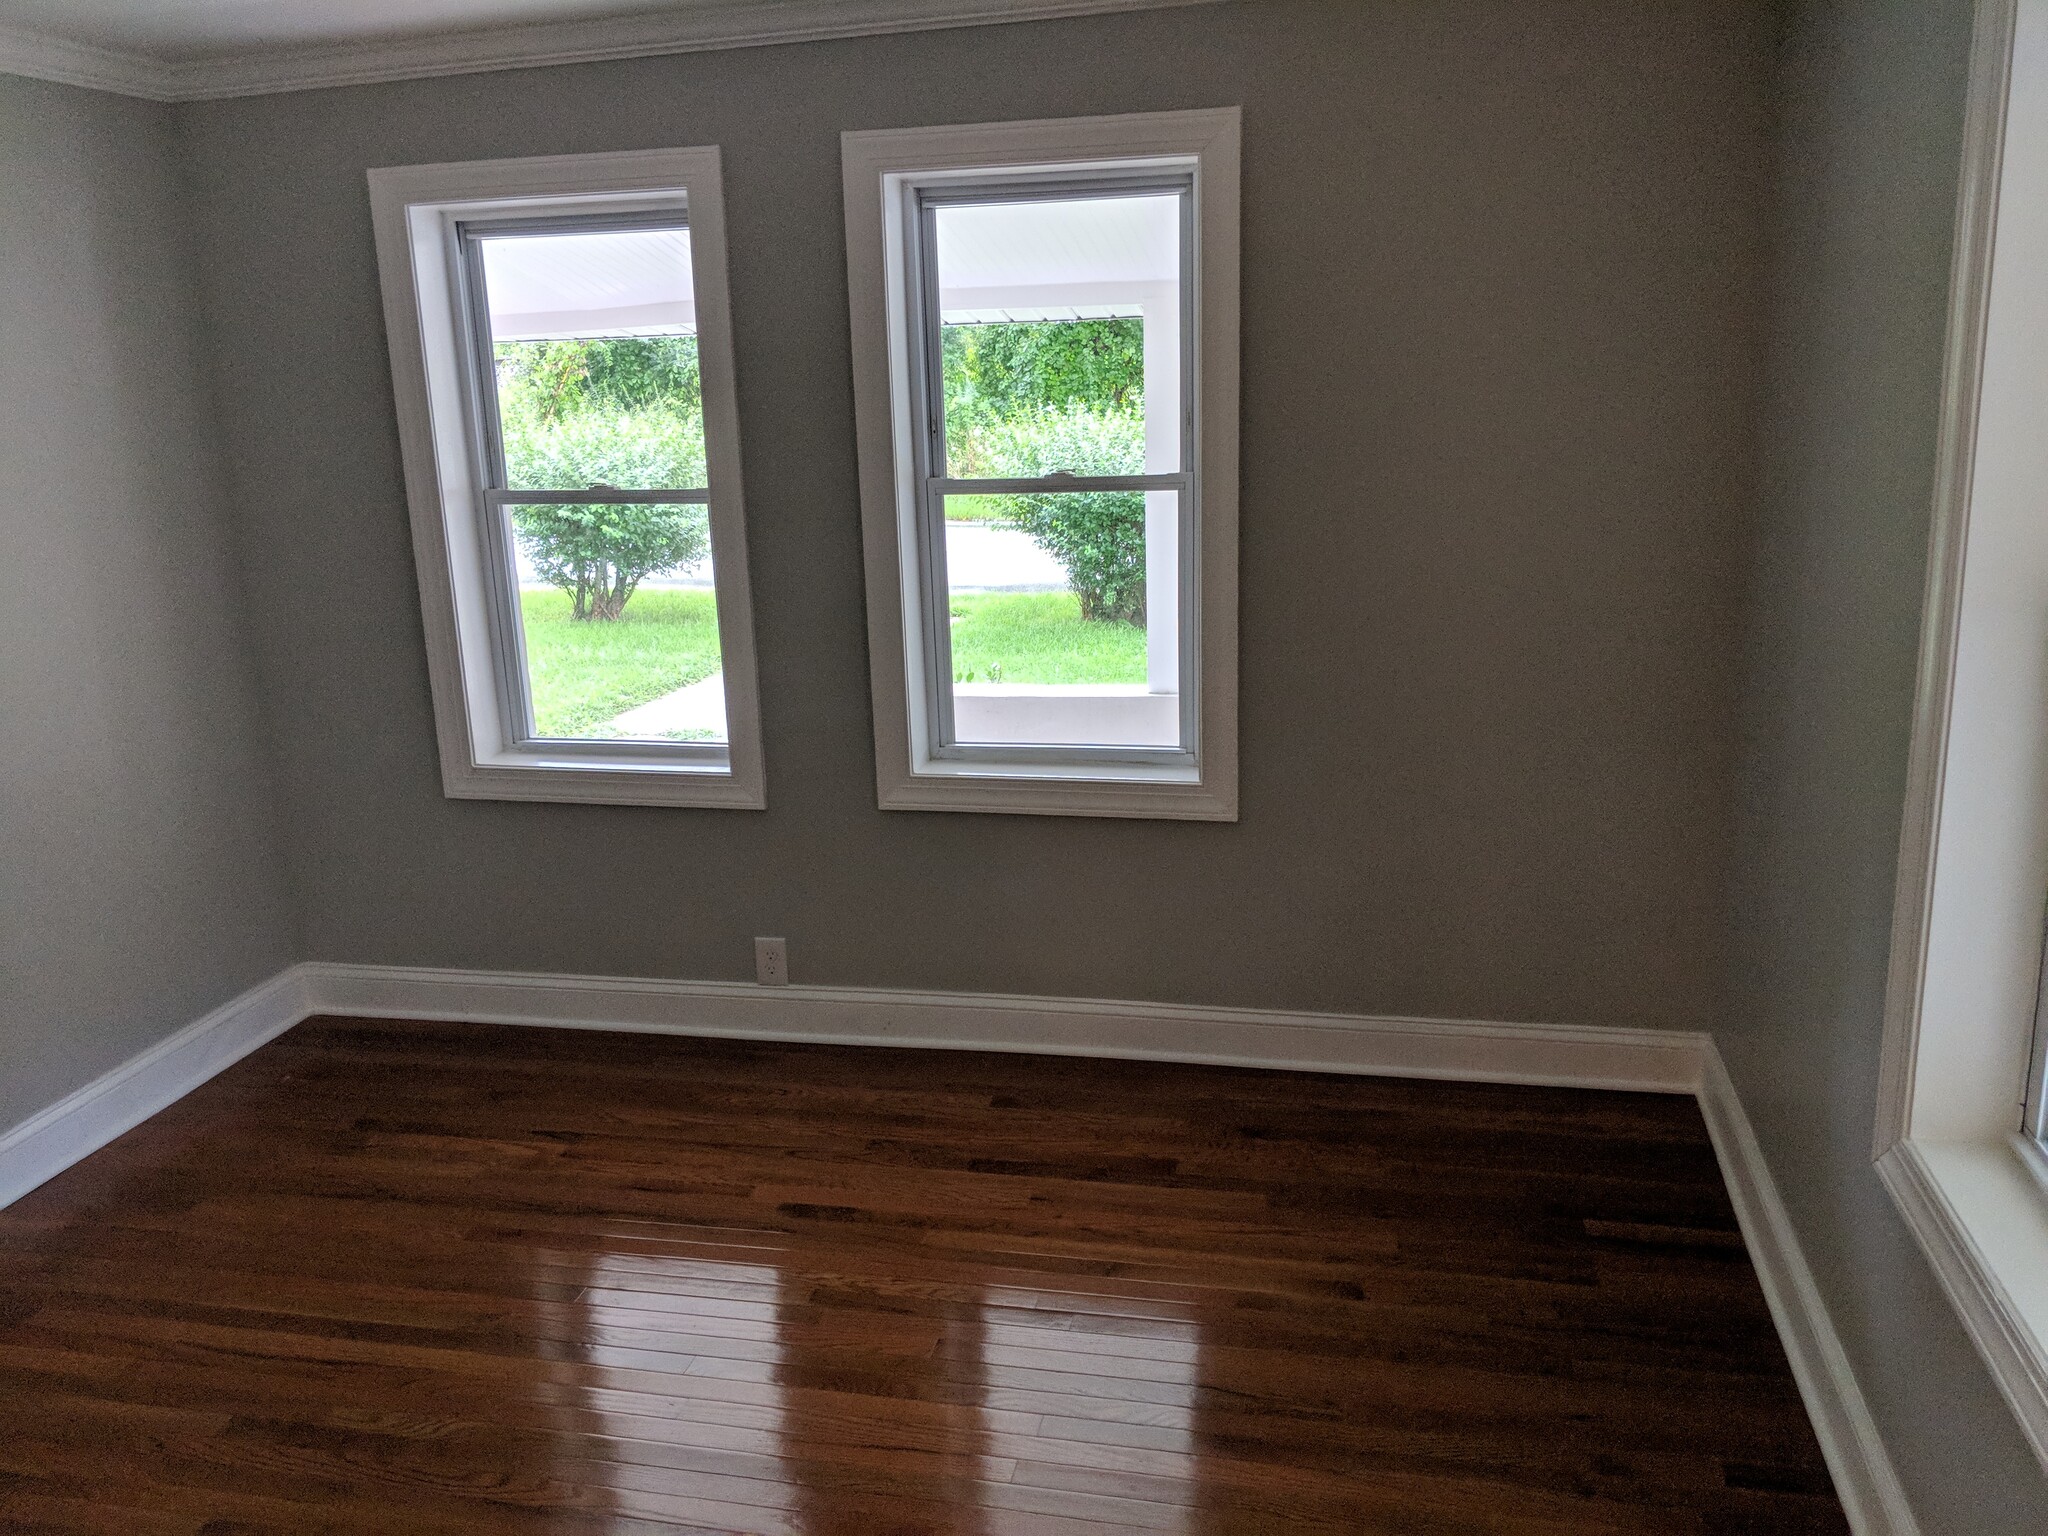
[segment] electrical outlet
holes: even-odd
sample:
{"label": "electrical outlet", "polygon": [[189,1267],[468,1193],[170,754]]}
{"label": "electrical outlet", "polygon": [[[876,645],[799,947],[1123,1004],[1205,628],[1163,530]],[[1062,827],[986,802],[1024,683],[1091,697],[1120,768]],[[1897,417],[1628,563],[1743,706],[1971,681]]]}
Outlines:
{"label": "electrical outlet", "polygon": [[783,937],[755,937],[757,980],[759,984],[770,986],[786,986],[789,982],[787,943]]}

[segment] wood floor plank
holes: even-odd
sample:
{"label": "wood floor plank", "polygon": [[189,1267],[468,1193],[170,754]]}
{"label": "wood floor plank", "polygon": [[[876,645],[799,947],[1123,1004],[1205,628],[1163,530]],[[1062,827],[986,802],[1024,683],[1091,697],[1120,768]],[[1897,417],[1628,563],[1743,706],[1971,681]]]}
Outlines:
{"label": "wood floor plank", "polygon": [[1117,1536],[1839,1533],[1846,1528],[1746,1255],[1696,1106],[1683,1098],[1043,1058],[320,1018],[301,1025],[0,1215],[0,1528],[172,1536],[655,1536],[714,1531],[786,1536]]}

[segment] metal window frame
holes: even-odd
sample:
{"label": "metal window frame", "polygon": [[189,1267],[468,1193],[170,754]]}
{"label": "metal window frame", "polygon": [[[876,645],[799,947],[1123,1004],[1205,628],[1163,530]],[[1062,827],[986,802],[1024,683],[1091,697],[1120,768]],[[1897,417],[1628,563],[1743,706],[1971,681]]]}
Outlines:
{"label": "metal window frame", "polygon": [[[1195,172],[1191,167],[1077,169],[1021,167],[905,184],[901,206],[911,400],[919,418],[912,426],[916,566],[918,631],[924,660],[922,701],[928,756],[964,765],[1045,765],[1113,770],[1130,765],[1192,769],[1199,763],[1201,727],[1201,525],[1198,468],[1201,461],[1196,366],[1199,312]],[[938,210],[946,206],[983,206],[1135,196],[1174,196],[1178,204],[1178,322],[1180,329],[1180,467],[1177,471],[1117,476],[1053,475],[1005,479],[950,477],[942,357],[943,330],[936,255]],[[947,496],[1031,491],[1173,491],[1178,498],[1178,746],[1171,747],[960,742],[956,740],[944,519]]]}
{"label": "metal window frame", "polygon": [[[486,554],[484,577],[495,689],[506,750],[533,756],[705,765],[729,761],[729,742],[608,741],[600,738],[545,737],[536,730],[509,509],[523,505],[607,505],[710,504],[709,486],[648,489],[605,487],[564,490],[512,488],[508,483],[483,248],[487,240],[656,229],[690,230],[687,197],[678,193],[672,201],[636,210],[453,219],[450,223],[459,343],[464,364],[460,379],[479,539]],[[714,564],[714,603],[719,598]]]}

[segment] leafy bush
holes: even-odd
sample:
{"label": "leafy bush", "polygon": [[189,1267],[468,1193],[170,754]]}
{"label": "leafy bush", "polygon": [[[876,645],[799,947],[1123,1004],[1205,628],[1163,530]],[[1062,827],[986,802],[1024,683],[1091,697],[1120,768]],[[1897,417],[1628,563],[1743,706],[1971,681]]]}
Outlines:
{"label": "leafy bush", "polygon": [[698,561],[708,547],[708,531],[703,507],[667,504],[540,504],[517,507],[513,517],[515,531],[541,578],[571,595],[574,619],[617,620],[642,579]]}
{"label": "leafy bush", "polygon": [[[1006,497],[1014,521],[1065,570],[1085,620],[1143,624],[1145,620],[1145,496],[1143,492],[1045,491]],[[1101,411],[1072,402],[1061,409],[1041,409],[981,425],[973,434],[988,477],[1037,477],[1060,471],[1086,476],[1137,474],[1144,471],[1144,425],[1136,411]]]}
{"label": "leafy bush", "polygon": [[702,409],[697,337],[691,336],[641,338],[563,339],[498,343],[495,349],[501,393],[516,393],[529,401],[544,420],[588,409],[623,411],[654,409],[671,414],[695,414]]}
{"label": "leafy bush", "polygon": [[[687,378],[694,390],[695,338],[662,338],[638,342],[551,342],[510,344],[499,348],[499,394],[508,483],[518,489],[580,490],[598,486],[632,489],[698,486],[706,479],[702,421],[677,386],[666,395],[651,391],[666,367],[673,385],[680,368],[671,341],[689,341]],[[703,506],[667,504],[522,505],[513,511],[513,528],[540,577],[570,595],[575,619],[616,620],[643,578],[700,561],[708,548],[708,520]],[[640,356],[636,369],[631,348],[668,348],[668,355]],[[603,391],[591,388],[593,371],[612,382]],[[641,403],[624,403],[637,392]]]}
{"label": "leafy bush", "polygon": [[574,490],[599,485],[625,489],[690,487],[705,485],[705,447],[701,419],[654,411],[580,412],[545,421],[521,402],[505,401],[502,408],[503,436],[509,485],[516,489]]}
{"label": "leafy bush", "polygon": [[1143,392],[1143,320],[1135,318],[949,326],[942,330],[942,362],[948,418],[958,423],[998,419],[1079,403],[1099,409],[1121,411],[1138,403]]}

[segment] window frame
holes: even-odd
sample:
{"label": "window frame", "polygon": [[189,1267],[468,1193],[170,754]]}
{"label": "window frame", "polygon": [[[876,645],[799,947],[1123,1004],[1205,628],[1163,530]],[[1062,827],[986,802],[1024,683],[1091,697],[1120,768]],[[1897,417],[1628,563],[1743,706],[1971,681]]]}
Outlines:
{"label": "window frame", "polygon": [[1873,1142],[1876,1171],[2041,1463],[2048,1468],[2048,1156],[2037,1138],[2044,891],[2048,891],[2048,759],[2037,725],[2048,706],[2048,675],[2037,665],[2045,625],[2039,598],[2048,545],[2034,508],[2042,450],[2034,425],[2042,398],[2038,284],[2028,280],[2048,258],[2048,227],[2034,198],[2007,194],[2036,185],[2048,157],[2048,24],[2004,0],[1986,0],[1977,13],[1965,116],[1921,638],[1900,837]]}
{"label": "window frame", "polygon": [[[880,808],[1220,820],[1237,817],[1238,108],[1184,112],[846,133],[842,145],[878,789]],[[1175,489],[1179,497],[1179,748],[1007,746],[950,740],[950,675],[938,616],[949,596],[939,524],[945,494],[996,493],[1028,482],[952,480],[947,474],[942,382],[936,377],[936,294],[927,256],[931,209],[944,201],[1006,201],[1153,190],[1182,183],[1180,467],[1175,473],[1031,481],[1055,489]]]}
{"label": "window frame", "polygon": [[[374,169],[368,176],[445,794],[456,798],[762,809],[765,798],[728,299],[719,150],[696,148]],[[480,318],[480,239],[522,227],[598,228],[650,224],[689,229],[706,452],[705,486],[659,490],[520,491],[503,487],[487,318]],[[517,619],[504,507],[571,498],[578,504],[601,501],[691,501],[707,505],[727,721],[727,743],[607,741],[534,737]]]}
{"label": "window frame", "polygon": [[2022,1107],[2021,1135],[2023,1139],[2023,1153],[2031,1171],[2048,1186],[2048,931],[2044,931],[2040,975],[2037,986]]}

